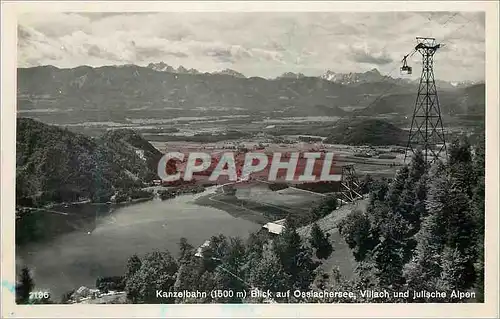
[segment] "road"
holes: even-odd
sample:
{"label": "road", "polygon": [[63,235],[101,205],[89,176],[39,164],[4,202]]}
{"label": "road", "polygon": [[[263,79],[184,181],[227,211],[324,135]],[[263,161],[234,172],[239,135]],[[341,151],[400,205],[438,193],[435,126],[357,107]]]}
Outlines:
{"label": "road", "polygon": [[28,207],[22,206],[18,206],[18,208],[30,210],[36,210],[41,211],[48,212],[61,215],[66,215],[66,216],[70,215],[69,213],[65,213],[65,212],[58,211],[42,208]]}

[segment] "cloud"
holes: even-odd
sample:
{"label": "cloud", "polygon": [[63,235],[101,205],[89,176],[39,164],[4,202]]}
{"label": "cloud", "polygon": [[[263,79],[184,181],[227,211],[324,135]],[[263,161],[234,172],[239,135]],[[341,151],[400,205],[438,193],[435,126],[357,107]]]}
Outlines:
{"label": "cloud", "polygon": [[214,48],[210,48],[205,51],[207,56],[212,57],[221,62],[229,62],[233,63],[237,61],[238,59],[247,58],[251,56],[246,50],[235,50],[232,52],[231,48],[220,48],[216,47]]}
{"label": "cloud", "polygon": [[350,55],[352,60],[359,63],[369,64],[376,65],[384,65],[393,62],[393,59],[385,52],[371,52],[369,49],[365,48],[356,47],[352,47]]}
{"label": "cloud", "polygon": [[169,50],[168,47],[162,46],[162,44],[157,42],[149,43],[145,43],[141,45],[137,45],[134,40],[132,46],[135,51],[136,59],[138,61],[147,61],[152,59],[156,59],[159,57],[168,57],[170,56],[180,58],[187,58],[189,55],[186,53],[181,51]]}
{"label": "cloud", "polygon": [[[449,45],[439,53],[439,74],[462,79],[484,76],[484,72],[472,66],[484,64],[484,14],[473,12],[392,12],[370,13],[356,12],[256,13],[148,12],[146,13],[33,13],[20,15],[18,31],[19,41],[18,59],[20,67],[47,64],[63,67],[133,63],[144,66],[152,62],[164,61],[173,66],[183,65],[189,68],[196,68],[203,72],[231,68],[248,76],[274,77],[284,72],[305,72],[309,75],[318,75],[329,69],[339,72],[363,72],[376,66],[383,73],[398,67],[399,60],[415,46],[415,36],[433,36]],[[446,63],[447,59],[468,61],[467,66],[457,72],[454,63]],[[420,63],[416,55],[412,64]]]}
{"label": "cloud", "polygon": [[22,43],[23,43],[28,40],[29,40],[30,36],[30,32],[25,28],[21,25],[18,25],[17,27],[17,31],[18,41]]}

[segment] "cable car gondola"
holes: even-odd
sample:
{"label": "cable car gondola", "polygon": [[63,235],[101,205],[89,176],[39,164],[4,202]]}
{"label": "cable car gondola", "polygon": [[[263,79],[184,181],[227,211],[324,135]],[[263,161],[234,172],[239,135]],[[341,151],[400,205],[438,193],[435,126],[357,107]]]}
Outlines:
{"label": "cable car gondola", "polygon": [[408,55],[407,55],[403,58],[402,63],[403,61],[403,65],[400,69],[402,75],[411,75],[412,73],[412,67],[408,66],[407,63],[407,59]]}

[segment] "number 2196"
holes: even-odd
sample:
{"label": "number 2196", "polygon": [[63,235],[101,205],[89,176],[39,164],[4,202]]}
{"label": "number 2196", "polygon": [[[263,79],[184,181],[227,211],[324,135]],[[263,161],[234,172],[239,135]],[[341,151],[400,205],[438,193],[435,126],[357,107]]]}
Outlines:
{"label": "number 2196", "polygon": [[30,292],[30,299],[46,299],[50,298],[50,293],[46,291],[36,291],[34,292]]}

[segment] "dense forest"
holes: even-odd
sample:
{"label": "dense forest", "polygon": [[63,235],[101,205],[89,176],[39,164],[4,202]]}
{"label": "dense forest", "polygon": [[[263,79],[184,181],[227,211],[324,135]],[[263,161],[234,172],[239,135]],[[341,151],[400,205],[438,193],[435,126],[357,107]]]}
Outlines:
{"label": "dense forest", "polygon": [[17,204],[23,206],[36,206],[56,202],[71,202],[81,200],[90,200],[94,202],[106,202],[118,191],[143,187],[145,182],[151,181],[156,175],[157,164],[162,154],[136,133],[130,130],[120,130],[110,131],[97,138],[91,138],[84,135],[74,133],[69,130],[49,125],[28,118],[18,118],[17,123],[16,150],[16,196]]}
{"label": "dense forest", "polygon": [[[349,287],[358,288],[361,282],[364,288],[376,289],[385,288],[396,290],[433,291],[450,291],[454,290],[475,292],[476,301],[483,302],[484,267],[485,157],[484,138],[482,143],[474,147],[470,146],[467,140],[455,141],[448,151],[447,163],[438,162],[427,169],[421,153],[414,157],[410,165],[401,169],[390,184],[383,182],[373,186],[370,197],[370,203],[366,212],[353,211],[338,228],[351,248],[358,263],[356,274],[360,281],[345,284]],[[440,302],[447,301],[460,302],[460,300],[447,298],[431,299],[413,299],[413,301]]]}
{"label": "dense forest", "polygon": [[[272,236],[265,232],[254,233],[245,241],[240,238],[228,238],[222,235],[213,236],[200,257],[196,255],[196,249],[183,238],[179,241],[180,252],[177,257],[166,251],[154,251],[141,257],[134,255],[127,262],[125,275],[112,278],[110,282],[100,279],[98,285],[106,290],[109,285],[126,291],[129,302],[136,303],[237,303],[268,302],[302,303],[319,302],[484,302],[484,245],[485,153],[484,142],[472,147],[467,140],[456,140],[449,149],[446,163],[437,162],[430,166],[424,162],[422,153],[417,153],[409,165],[402,167],[392,180],[372,180],[369,186],[369,203],[366,211],[354,210],[336,226],[350,248],[357,263],[353,278],[344,278],[336,267],[326,270],[320,266],[336,247],[316,222],[337,205],[330,199],[312,208],[307,221],[313,225],[308,238],[299,236],[298,226],[304,222],[288,216],[284,230],[279,236]],[[306,295],[297,296],[293,294],[270,298],[250,297],[249,290],[280,292],[293,291],[350,291],[356,293],[356,297],[316,298]],[[365,290],[397,292],[412,291],[445,291],[448,296],[439,298],[391,297],[372,299],[358,293]],[[233,294],[199,297],[157,297],[157,292],[231,290]],[[473,298],[459,299],[451,296],[452,291],[470,292]],[[247,291],[246,298],[236,295],[237,291]]]}

